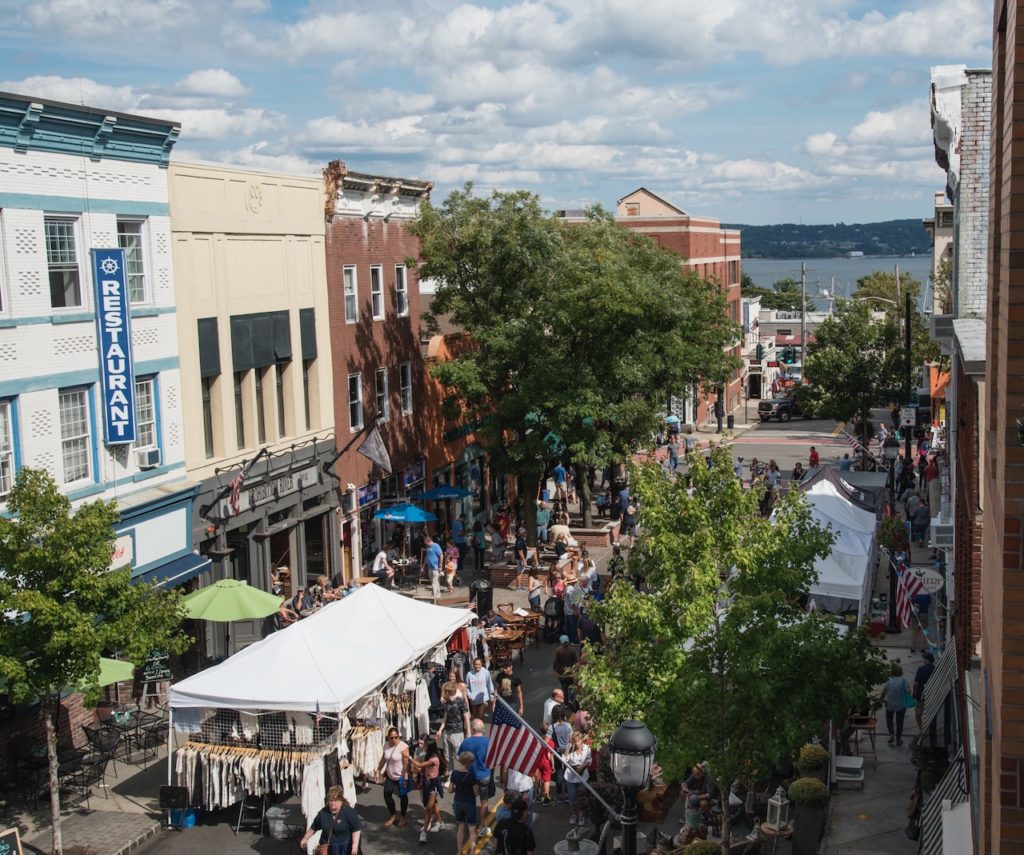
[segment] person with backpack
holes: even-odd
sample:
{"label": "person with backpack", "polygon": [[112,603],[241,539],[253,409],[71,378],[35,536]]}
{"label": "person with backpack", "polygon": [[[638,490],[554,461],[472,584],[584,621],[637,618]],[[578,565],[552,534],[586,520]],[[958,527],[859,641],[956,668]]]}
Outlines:
{"label": "person with backpack", "polygon": [[439,800],[443,794],[443,775],[446,770],[443,758],[434,739],[427,739],[426,744],[426,753],[423,761],[411,760],[414,773],[422,774],[422,797],[424,808],[423,826],[418,841],[423,845],[428,841],[427,833],[440,831],[445,828],[439,804]]}
{"label": "person with backpack", "polygon": [[458,765],[452,773],[449,783],[453,793],[453,815],[456,826],[457,852],[463,852],[465,839],[468,834],[469,851],[474,853],[476,848],[478,815],[476,802],[480,792],[478,781],[473,769],[475,757],[471,750],[458,754]]}
{"label": "person with backpack", "polygon": [[[910,688],[903,674],[903,670],[899,660],[894,660],[890,668],[890,678],[883,687],[883,694],[889,746],[895,742],[896,747],[902,746],[902,737],[905,717],[908,706],[908,698],[911,698]],[[909,705],[913,706],[915,702],[911,701]]]}

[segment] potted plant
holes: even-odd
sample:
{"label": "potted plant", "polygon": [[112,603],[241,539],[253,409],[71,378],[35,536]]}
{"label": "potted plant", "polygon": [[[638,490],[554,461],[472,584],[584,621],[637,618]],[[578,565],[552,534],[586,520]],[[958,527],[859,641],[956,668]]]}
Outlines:
{"label": "potted plant", "polygon": [[687,845],[683,850],[683,855],[720,855],[722,848],[721,842],[709,840],[696,840]]}
{"label": "potted plant", "polygon": [[905,522],[898,516],[885,516],[880,522],[878,532],[879,543],[890,553],[905,552],[909,549],[909,544]]}
{"label": "potted plant", "polygon": [[801,777],[792,783],[788,790],[788,797],[795,805],[794,831],[792,841],[792,855],[815,855],[824,830],[825,818],[829,797],[828,787],[820,780],[810,777]]}
{"label": "potted plant", "polygon": [[795,765],[801,776],[816,778],[823,783],[827,783],[829,753],[823,746],[816,744],[806,744],[801,748]]}

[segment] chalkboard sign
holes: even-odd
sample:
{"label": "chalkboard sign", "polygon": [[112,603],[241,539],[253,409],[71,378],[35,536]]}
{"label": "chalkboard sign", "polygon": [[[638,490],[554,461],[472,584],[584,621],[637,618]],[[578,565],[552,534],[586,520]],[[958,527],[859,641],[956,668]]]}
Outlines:
{"label": "chalkboard sign", "polygon": [[146,683],[159,682],[171,679],[172,675],[169,664],[169,653],[162,651],[153,651],[147,658],[142,669],[142,682]]}
{"label": "chalkboard sign", "polygon": [[0,831],[0,855],[23,855],[18,829],[13,828]]}

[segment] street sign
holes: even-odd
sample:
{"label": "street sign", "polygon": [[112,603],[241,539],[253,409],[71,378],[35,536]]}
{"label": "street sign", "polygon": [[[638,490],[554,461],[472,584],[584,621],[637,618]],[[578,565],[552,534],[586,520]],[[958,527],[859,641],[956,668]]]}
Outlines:
{"label": "street sign", "polygon": [[775,368],[779,367],[779,362],[776,360],[769,360],[767,363],[767,367],[771,368]]}
{"label": "street sign", "polygon": [[905,406],[900,408],[900,425],[903,427],[916,427],[916,407],[907,407]]}
{"label": "street sign", "polygon": [[944,579],[941,573],[934,570],[922,568],[913,568],[913,572],[921,582],[925,590],[930,594],[934,594],[943,588],[944,584]]}

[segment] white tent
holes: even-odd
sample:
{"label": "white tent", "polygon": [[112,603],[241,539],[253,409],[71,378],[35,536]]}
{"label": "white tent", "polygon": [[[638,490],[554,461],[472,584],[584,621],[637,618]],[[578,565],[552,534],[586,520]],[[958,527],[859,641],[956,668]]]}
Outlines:
{"label": "white tent", "polygon": [[812,519],[819,524],[830,529],[834,535],[833,550],[850,555],[869,556],[873,554],[875,546],[873,534],[852,529],[823,509],[812,497],[808,497]]}
{"label": "white tent", "polygon": [[225,708],[259,710],[342,712],[404,668],[419,659],[476,616],[472,611],[424,603],[370,584],[342,600],[328,604],[318,612],[242,650],[220,664],[170,686],[169,705],[173,708]]}
{"label": "white tent", "polygon": [[859,614],[862,614],[870,593],[871,578],[868,572],[869,560],[868,556],[854,556],[835,551],[816,563],[816,569],[819,575],[818,581],[810,588],[810,593],[817,601],[830,610],[841,608],[843,604],[857,604]]}
{"label": "white tent", "polygon": [[875,515],[857,506],[830,481],[820,480],[809,487],[805,492],[808,502],[817,507],[824,513],[843,525],[862,533],[874,534],[877,522]]}

